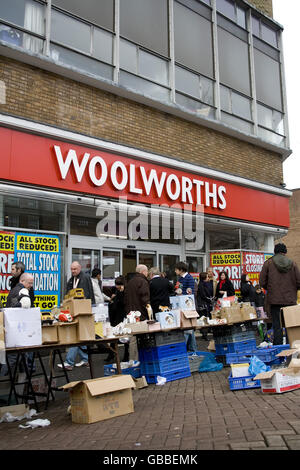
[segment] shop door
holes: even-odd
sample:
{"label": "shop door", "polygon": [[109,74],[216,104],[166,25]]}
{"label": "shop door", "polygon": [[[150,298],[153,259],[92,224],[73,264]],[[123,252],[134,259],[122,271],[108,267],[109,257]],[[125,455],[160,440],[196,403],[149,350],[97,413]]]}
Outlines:
{"label": "shop door", "polygon": [[165,273],[167,278],[175,284],[177,280],[177,277],[175,273],[175,266],[177,262],[179,262],[180,258],[179,255],[162,255],[164,254],[160,255],[160,270]]}
{"label": "shop door", "polygon": [[[87,274],[91,276],[93,268],[100,268],[101,264],[101,254],[100,250],[89,249],[79,248],[72,248],[72,262],[77,260],[82,267],[82,271]],[[69,278],[72,273],[68,273]]]}
{"label": "shop door", "polygon": [[156,252],[150,252],[138,251],[137,254],[137,264],[142,264],[147,266],[148,270],[153,267],[157,267],[157,256]]}

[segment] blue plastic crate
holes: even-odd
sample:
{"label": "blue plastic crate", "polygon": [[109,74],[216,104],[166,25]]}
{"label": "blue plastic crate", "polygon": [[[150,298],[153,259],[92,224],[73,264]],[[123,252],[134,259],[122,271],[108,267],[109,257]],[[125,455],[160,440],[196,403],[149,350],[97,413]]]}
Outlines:
{"label": "blue plastic crate", "polygon": [[261,384],[260,385],[260,380],[254,380],[255,376],[249,375],[251,376],[237,377],[233,377],[230,373],[229,380],[229,384],[230,390],[240,390],[245,389],[260,388]]}
{"label": "blue plastic crate", "polygon": [[158,374],[145,374],[145,376],[147,383],[157,383],[157,376],[161,376],[165,377],[167,382],[173,381],[191,376],[191,373],[190,368],[186,368],[181,370],[167,373],[162,374],[164,375]]}
{"label": "blue plastic crate", "polygon": [[[129,375],[130,375],[135,378],[138,378],[142,376],[141,371],[140,364],[136,365],[138,366],[135,366],[127,368],[121,370],[122,374]],[[109,376],[114,375],[118,372],[117,371],[116,367],[113,367],[113,364],[108,364],[110,365],[104,365],[104,376]]]}
{"label": "blue plastic crate", "polygon": [[253,340],[249,340],[237,342],[221,344],[215,344],[216,352],[217,355],[225,355],[229,353],[250,352],[252,352],[255,348],[256,350],[256,341],[254,338]]}
{"label": "blue plastic crate", "polygon": [[184,355],[171,357],[157,361],[149,361],[141,362],[141,372],[143,375],[148,374],[154,374],[163,375],[163,374],[188,368],[189,366],[189,360],[187,354]]}
{"label": "blue plastic crate", "polygon": [[139,359],[141,362],[150,361],[155,361],[166,358],[174,356],[178,356],[187,353],[186,342],[177,343],[166,345],[147,348],[138,349]]}
{"label": "blue plastic crate", "polygon": [[256,356],[262,361],[266,363],[278,364],[284,361],[284,358],[277,358],[276,356],[280,351],[291,348],[289,344],[284,345],[279,345],[273,346],[269,348],[255,348],[252,352],[248,352],[232,353],[226,354],[226,363],[228,364],[241,363],[246,362],[250,360],[252,356]]}

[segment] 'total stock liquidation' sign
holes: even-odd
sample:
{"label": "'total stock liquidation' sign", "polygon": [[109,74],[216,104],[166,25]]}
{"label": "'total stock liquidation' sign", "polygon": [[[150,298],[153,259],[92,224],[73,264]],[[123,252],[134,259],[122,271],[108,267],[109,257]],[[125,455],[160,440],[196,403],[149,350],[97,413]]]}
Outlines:
{"label": "'total stock liquidation' sign", "polygon": [[26,272],[33,274],[34,278],[35,306],[44,311],[49,310],[60,303],[61,265],[60,241],[58,236],[52,235],[35,234],[12,232],[0,232],[0,299],[4,306],[10,289],[9,282],[11,275],[11,267],[13,262],[20,261],[24,263]]}

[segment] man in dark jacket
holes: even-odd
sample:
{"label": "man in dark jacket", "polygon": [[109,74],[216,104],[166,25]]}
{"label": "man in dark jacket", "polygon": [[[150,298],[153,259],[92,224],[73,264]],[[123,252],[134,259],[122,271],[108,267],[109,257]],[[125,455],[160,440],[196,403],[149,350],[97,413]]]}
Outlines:
{"label": "man in dark jacket", "polygon": [[28,308],[33,307],[30,296],[30,289],[32,288],[34,280],[32,274],[28,273],[24,273],[19,277],[19,282],[16,286],[12,288],[8,295],[6,304],[6,308],[17,308],[15,307]]}
{"label": "man in dark jacket", "polygon": [[297,301],[297,290],[300,289],[300,272],[296,264],[286,256],[287,249],[284,243],[278,243],[274,249],[274,256],[266,261],[263,266],[260,275],[259,283],[263,288],[267,290],[267,301],[270,306],[270,310],[272,318],[274,338],[273,345],[281,345],[283,341],[283,335],[280,320],[280,312],[282,307],[293,305],[296,305]]}
{"label": "man in dark jacket", "polygon": [[[11,290],[19,284],[21,275],[25,272],[25,266],[23,262],[19,261],[12,263],[11,269],[11,273],[12,277],[11,277],[9,282]],[[34,303],[35,297],[33,288],[33,284],[29,290],[29,294],[31,301],[31,307],[34,307]],[[9,307],[8,305],[5,306]]]}
{"label": "man in dark jacket", "polygon": [[[68,280],[66,290],[67,292],[72,289],[77,288],[82,288],[86,299],[91,299],[91,303],[95,305],[95,300],[93,288],[91,280],[89,276],[82,272],[82,268],[79,262],[75,261],[71,265],[71,278]],[[84,366],[89,367],[87,348],[85,345],[80,347],[71,347],[68,351],[64,364],[56,364],[60,368],[64,368],[68,370],[72,370],[74,366],[79,367]],[[76,358],[78,354],[81,359],[81,361],[75,364]]]}
{"label": "man in dark jacket", "polygon": [[170,306],[170,296],[175,295],[174,290],[173,284],[165,277],[161,277],[161,273],[157,267],[154,267],[149,270],[150,286],[150,301],[152,309],[154,314],[159,312],[159,306]]}
{"label": "man in dark jacket", "polygon": [[125,291],[125,309],[126,315],[131,311],[139,311],[141,314],[140,321],[148,320],[148,316],[146,306],[148,304],[150,304],[150,294],[149,283],[147,279],[148,274],[148,270],[147,266],[141,264],[136,267],[136,273],[130,280],[127,284]]}
{"label": "man in dark jacket", "polygon": [[75,261],[71,265],[71,271],[72,277],[68,280],[66,289],[68,293],[68,291],[75,288],[81,288],[84,290],[84,294],[86,299],[91,299],[92,304],[95,304],[95,300],[93,288],[91,280],[89,276],[82,272],[82,268],[79,262]]}

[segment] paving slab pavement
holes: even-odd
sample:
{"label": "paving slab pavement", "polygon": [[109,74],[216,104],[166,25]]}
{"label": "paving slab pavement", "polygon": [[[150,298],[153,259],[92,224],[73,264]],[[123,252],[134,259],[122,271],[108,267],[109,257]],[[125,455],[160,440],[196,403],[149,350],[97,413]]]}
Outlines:
{"label": "paving slab pavement", "polygon": [[[0,450],[53,450],[142,451],[171,451],[182,452],[188,450],[200,451],[207,450],[300,450],[300,390],[274,395],[265,395],[258,389],[230,391],[228,379],[230,367],[223,367],[221,371],[203,373],[195,372],[189,377],[171,382],[161,386],[150,384],[146,388],[133,390],[134,413],[87,425],[73,424],[67,410],[69,403],[68,392],[56,392],[56,401],[50,401],[47,411],[41,404],[41,413],[35,418],[48,419],[51,424],[46,428],[22,429],[18,426],[26,422],[0,423]],[[70,381],[90,378],[88,368],[75,368],[69,374]],[[105,355],[95,357],[96,373],[103,376],[103,360]],[[198,339],[199,349],[204,350],[208,344]]]}

